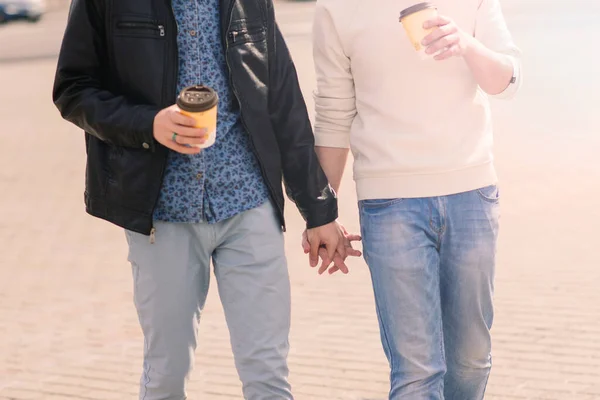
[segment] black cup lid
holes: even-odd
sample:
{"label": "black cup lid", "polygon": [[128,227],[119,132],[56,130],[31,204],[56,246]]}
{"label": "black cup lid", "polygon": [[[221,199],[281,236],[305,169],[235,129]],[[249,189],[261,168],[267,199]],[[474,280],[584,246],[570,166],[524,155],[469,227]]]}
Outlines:
{"label": "black cup lid", "polygon": [[428,8],[435,8],[434,4],[431,2],[423,2],[414,5],[405,9],[401,11],[400,16],[400,20],[401,20],[409,15],[413,14]]}
{"label": "black cup lid", "polygon": [[200,85],[194,85],[186,88],[182,90],[177,99],[177,105],[181,110],[189,112],[202,112],[211,109],[218,104],[218,94],[212,88]]}

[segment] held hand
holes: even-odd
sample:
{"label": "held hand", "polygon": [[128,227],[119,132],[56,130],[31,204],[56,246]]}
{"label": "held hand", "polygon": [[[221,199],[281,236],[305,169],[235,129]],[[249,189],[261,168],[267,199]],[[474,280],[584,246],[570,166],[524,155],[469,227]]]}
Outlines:
{"label": "held hand", "polygon": [[307,239],[310,244],[309,257],[310,264],[313,268],[318,265],[320,250],[321,246],[326,250],[324,254],[323,265],[329,266],[333,260],[336,250],[345,260],[346,254],[343,241],[344,237],[343,232],[337,222],[333,222],[326,225],[307,230]]}
{"label": "held hand", "polygon": [[[345,258],[348,256],[358,257],[363,256],[361,252],[353,248],[352,242],[362,240],[361,235],[349,234],[342,225],[338,224],[344,236],[343,243],[346,250],[346,257],[342,257],[339,252],[336,252],[333,258],[333,265],[329,270],[329,274],[333,274],[338,271],[342,271],[345,275],[349,272],[347,267],[345,264]],[[325,263],[328,256],[326,249],[322,247],[319,250],[319,256],[323,261],[318,273],[323,274],[328,268],[330,263]],[[307,231],[304,231],[302,238],[302,246],[306,255],[311,251],[311,246],[308,238]]]}
{"label": "held hand", "polygon": [[154,120],[154,137],[159,143],[172,150],[184,154],[198,154],[202,149],[192,146],[203,144],[207,138],[207,133],[206,129],[195,128],[195,120],[187,115],[180,114],[178,106],[174,105],[160,111],[156,116]]}
{"label": "held hand", "polygon": [[423,27],[426,29],[437,28],[431,33],[423,39],[422,43],[426,48],[426,53],[431,55],[436,53],[435,60],[445,60],[454,57],[460,57],[464,56],[473,38],[460,29],[451,19],[443,16],[442,15],[425,22]]}

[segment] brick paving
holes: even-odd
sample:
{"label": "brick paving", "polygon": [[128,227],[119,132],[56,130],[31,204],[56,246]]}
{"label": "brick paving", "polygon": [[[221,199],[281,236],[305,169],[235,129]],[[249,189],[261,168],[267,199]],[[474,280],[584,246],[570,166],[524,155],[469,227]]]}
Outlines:
{"label": "brick paving", "polygon": [[[54,62],[46,50],[55,49],[64,14],[50,15],[39,30],[46,37],[28,35],[25,24],[0,29],[0,195],[0,400],[134,400],[141,367],[142,340],[132,302],[131,274],[122,231],[85,215],[82,204],[84,153],[82,133],[62,121],[49,101]],[[598,119],[592,112],[586,121],[572,116],[535,123],[525,121],[521,108],[546,101],[536,93],[544,82],[537,77],[515,105],[498,105],[498,162],[503,181],[504,213],[497,282],[494,367],[486,400],[600,400],[600,256],[596,249],[600,212],[594,207],[600,174],[596,155],[600,140],[589,133]],[[388,383],[386,363],[380,345],[368,272],[362,260],[353,260],[351,276],[316,277],[298,248],[299,219],[290,206],[287,245],[293,289],[293,321],[290,362],[292,382],[297,399],[382,400],[386,395]],[[226,327],[216,291],[212,290],[203,316],[197,364],[190,386],[190,399],[241,399],[240,385],[233,367]],[[313,78],[308,35],[312,4],[280,4],[281,21],[298,64],[309,104]],[[349,229],[357,231],[356,208],[349,175],[343,187],[342,216]],[[522,16],[515,12],[513,23],[526,48],[533,50],[534,39],[525,32]],[[20,63],[11,52],[29,61]],[[531,113],[549,113],[545,110],[530,109]]]}

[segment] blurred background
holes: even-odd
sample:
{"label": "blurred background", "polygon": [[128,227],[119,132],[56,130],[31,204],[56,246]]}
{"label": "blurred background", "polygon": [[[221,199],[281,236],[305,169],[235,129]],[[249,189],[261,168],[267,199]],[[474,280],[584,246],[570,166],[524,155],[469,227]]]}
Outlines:
{"label": "blurred background", "polygon": [[[486,400],[600,400],[600,176],[600,63],[596,42],[600,35],[600,3],[596,0],[502,0],[505,14],[516,41],[524,52],[525,84],[517,101],[494,104],[497,166],[501,177],[502,224],[496,287],[496,317],[494,329],[494,366]],[[83,193],[85,152],[82,132],[61,120],[51,101],[51,88],[58,50],[68,11],[67,0],[0,0],[0,400],[135,399],[141,365],[142,339],[132,301],[131,275],[123,231],[84,214]],[[388,388],[388,368],[381,349],[368,270],[362,260],[352,260],[350,276],[319,277],[309,268],[298,244],[303,223],[290,205],[287,244],[293,291],[293,319],[290,362],[292,382],[297,399],[385,400]],[[203,316],[197,366],[190,387],[191,399],[240,399],[241,391],[230,352],[228,335],[217,293],[212,290]],[[311,25],[314,2],[277,1],[278,19],[295,59],[310,110],[315,80],[311,52]],[[347,174],[341,192],[341,220],[349,230],[358,232],[357,207],[351,175]]]}

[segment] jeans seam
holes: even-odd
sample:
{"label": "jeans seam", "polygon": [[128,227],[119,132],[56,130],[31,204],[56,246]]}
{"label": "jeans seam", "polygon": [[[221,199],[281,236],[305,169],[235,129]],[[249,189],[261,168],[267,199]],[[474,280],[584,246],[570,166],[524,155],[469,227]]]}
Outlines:
{"label": "jeans seam", "polygon": [[375,296],[376,300],[376,310],[378,317],[381,322],[381,328],[384,338],[385,343],[384,346],[387,347],[387,351],[390,357],[390,361],[391,371],[393,372],[396,365],[395,358],[393,354],[389,339],[388,330],[384,322],[380,308],[379,300],[377,300],[377,296]]}
{"label": "jeans seam", "polygon": [[[439,292],[440,310],[440,318],[439,322],[440,336],[439,346],[444,368],[447,370],[447,363],[445,349],[445,343],[444,328],[443,321],[444,317],[441,301],[442,301],[441,290],[441,262],[439,262],[437,266],[438,285],[440,293]],[[440,398],[444,398],[444,379],[442,378],[439,385],[439,392]]]}
{"label": "jeans seam", "polygon": [[[205,269],[204,274],[205,283],[204,284],[203,291],[200,296],[203,296],[202,302],[202,306],[199,313],[198,314],[198,323],[200,323],[201,314],[203,313],[206,303],[210,286],[211,271],[210,266],[210,260],[209,258],[208,264]],[[202,270],[197,273],[202,274]],[[202,267],[200,264],[200,269],[202,269]],[[197,331],[196,334],[197,336]]]}
{"label": "jeans seam", "polygon": [[[441,242],[441,237],[445,234],[447,227],[447,207],[446,209],[447,202],[447,198],[448,197],[438,198],[440,210],[440,216],[441,224],[439,232],[440,234],[440,240]],[[439,268],[438,271],[439,273]]]}
{"label": "jeans seam", "polygon": [[[144,385],[143,390],[144,388],[144,393],[142,399],[143,400],[145,400],[148,392],[147,387],[150,382],[150,373],[149,375],[150,369],[150,365],[146,360],[146,364],[144,373],[145,377],[144,381]],[[145,345],[146,349],[145,348],[147,354],[148,348],[148,344],[146,341]]]}
{"label": "jeans seam", "polygon": [[[376,310],[377,315],[380,322],[380,328],[383,338],[382,344],[386,349],[389,356],[389,361],[392,372],[395,366],[395,358],[392,353],[392,349],[390,345],[387,329],[384,323],[384,319],[382,317],[382,313],[380,309],[380,300],[378,299],[375,281],[373,281],[373,287]],[[361,233],[363,237],[363,243],[365,243],[364,248],[368,242],[366,235],[365,234],[366,230],[365,226],[369,222],[365,221],[366,217],[367,216],[363,216],[363,213],[359,212],[359,217],[361,228]],[[368,249],[363,248],[363,257],[370,269],[368,257]],[[375,275],[371,269],[371,276]],[[362,212],[362,206],[361,208],[359,204],[359,210],[360,208]]]}
{"label": "jeans seam", "polygon": [[[147,387],[150,382],[150,367],[149,363],[145,360],[144,367],[143,378],[143,395],[140,400],[145,400],[148,392]],[[137,300],[135,294],[138,289],[139,272],[140,266],[133,261],[130,262],[132,266],[133,274],[134,296],[134,302],[137,308]],[[148,354],[148,342],[145,338],[144,343],[144,354]],[[130,250],[131,252],[131,243],[129,243]]]}
{"label": "jeans seam", "polygon": [[439,252],[440,249],[444,233],[446,232],[446,222],[442,220],[442,223],[439,229],[434,225],[433,218],[434,207],[430,205],[429,208],[429,226],[434,234],[435,234],[437,238],[436,248]]}

